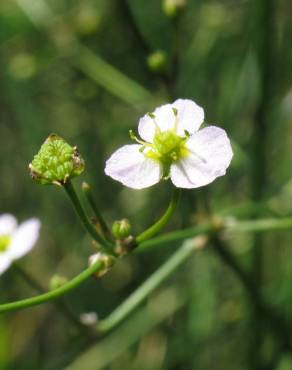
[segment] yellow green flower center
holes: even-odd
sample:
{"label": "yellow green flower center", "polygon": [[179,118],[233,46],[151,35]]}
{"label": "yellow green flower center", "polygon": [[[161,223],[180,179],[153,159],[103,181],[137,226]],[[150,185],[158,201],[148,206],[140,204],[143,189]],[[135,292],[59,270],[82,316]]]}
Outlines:
{"label": "yellow green flower center", "polygon": [[188,137],[182,137],[177,134],[175,129],[171,129],[163,132],[158,129],[156,133],[152,144],[146,145],[149,149],[144,152],[145,156],[158,161],[162,164],[163,168],[163,173],[166,178],[169,176],[170,168],[171,164],[185,157],[189,154],[189,150],[186,146],[186,141]]}
{"label": "yellow green flower center", "polygon": [[11,237],[8,235],[0,235],[0,253],[5,252],[9,247],[11,243]]}
{"label": "yellow green flower center", "polygon": [[158,131],[155,136],[153,142],[150,146],[151,150],[146,152],[145,155],[151,158],[156,159],[163,163],[167,163],[176,161],[188,154],[188,150],[185,145],[186,139],[176,134],[175,130],[171,129],[173,130],[163,131],[165,132]]}
{"label": "yellow green flower center", "polygon": [[155,119],[156,118],[154,113],[148,113],[149,117],[153,119],[153,123],[155,124],[156,128],[155,137],[154,135],[153,143],[149,143],[138,139],[130,129],[130,137],[137,142],[142,145],[140,151],[147,157],[159,162],[163,167],[163,176],[166,180],[170,175],[170,170],[171,164],[182,159],[190,154],[190,152],[186,145],[186,142],[190,135],[186,130],[184,137],[177,135],[178,121],[178,113],[177,109],[173,108],[173,112],[175,117],[175,123],[173,128],[162,132]]}

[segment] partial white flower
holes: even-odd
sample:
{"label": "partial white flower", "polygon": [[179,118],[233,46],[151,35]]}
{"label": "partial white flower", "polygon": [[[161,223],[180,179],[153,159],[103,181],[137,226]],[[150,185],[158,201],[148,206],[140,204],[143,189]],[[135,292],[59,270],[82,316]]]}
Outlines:
{"label": "partial white flower", "polygon": [[0,215],[0,274],[4,273],[9,267],[13,261],[22,257],[30,251],[34,246],[39,236],[39,232],[41,224],[39,220],[34,218],[28,220],[24,222],[17,226],[17,222],[14,216],[9,214]]}
{"label": "partial white flower", "polygon": [[172,103],[156,108],[154,112],[145,115],[139,120],[138,131],[141,139],[136,138],[131,132],[131,137],[139,144],[126,145],[116,151],[106,162],[105,173],[118,181],[131,188],[140,189],[151,186],[159,182],[162,178],[166,179],[170,178],[174,185],[181,188],[197,188],[213,182],[216,178],[225,174],[233,156],[230,141],[224,129],[214,126],[209,126],[199,130],[204,120],[204,110],[193,101],[186,99],[179,99]]}

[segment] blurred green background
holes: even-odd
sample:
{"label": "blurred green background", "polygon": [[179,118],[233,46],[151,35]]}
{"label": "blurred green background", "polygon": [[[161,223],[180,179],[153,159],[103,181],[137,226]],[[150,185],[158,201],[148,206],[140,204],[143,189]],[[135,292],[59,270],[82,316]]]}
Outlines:
{"label": "blurred green background", "polygon": [[[223,127],[232,138],[235,156],[226,176],[218,179],[206,188],[184,191],[178,211],[167,229],[174,230],[195,224],[223,210],[229,215],[236,213],[239,218],[292,215],[291,149],[292,145],[292,20],[292,3],[288,0],[195,0],[177,1],[177,14],[173,14],[172,1],[153,0],[1,0],[0,5],[0,213],[14,213],[20,221],[35,216],[42,220],[41,238],[33,252],[21,261],[21,265],[45,287],[55,272],[70,277],[85,268],[93,249],[63,191],[55,186],[39,186],[33,183],[28,173],[28,164],[47,136],[53,131],[78,147],[86,161],[86,173],[74,181],[79,192],[82,179],[92,184],[96,198],[109,223],[124,216],[132,220],[136,234],[149,226],[165,209],[172,190],[167,182],[141,192],[127,189],[103,174],[105,160],[119,146],[129,142],[128,129],[136,129],[139,117],[159,105],[179,97],[192,99],[205,108],[206,122]],[[0,316],[0,370],[59,370],[73,362],[72,370],[110,369],[115,370],[195,370],[292,369],[292,356],[281,350],[266,321],[256,315],[243,287],[234,274],[211,249],[195,255],[124,324],[104,339],[94,340],[51,304],[19,312]],[[225,236],[226,244],[254,278],[254,283],[283,314],[292,319],[292,269],[291,232],[271,232],[260,238],[251,234]],[[95,311],[100,318],[106,316],[152,273],[179,244],[164,247],[143,255],[122,259],[109,274],[99,280],[92,279],[63,299],[75,315]],[[12,269],[0,277],[0,303],[33,295],[35,291]],[[149,318],[148,310],[158,313],[156,322]]]}

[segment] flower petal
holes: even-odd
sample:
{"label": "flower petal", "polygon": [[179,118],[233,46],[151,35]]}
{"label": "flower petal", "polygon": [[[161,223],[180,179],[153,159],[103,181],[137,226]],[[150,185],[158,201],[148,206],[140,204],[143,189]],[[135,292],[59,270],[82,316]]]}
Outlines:
{"label": "flower petal", "polygon": [[0,275],[4,273],[9,267],[10,266],[12,261],[11,260],[7,255],[7,253],[3,252],[5,253],[0,253]]}
{"label": "flower petal", "polygon": [[162,169],[159,163],[154,160],[147,157],[142,153],[140,151],[142,145],[135,144],[124,146],[113,153],[111,157],[106,161],[105,173],[114,179],[131,188],[140,189],[148,187],[158,183],[162,176]]}
{"label": "flower petal", "polygon": [[4,214],[0,216],[0,235],[7,234],[11,234],[16,227],[17,223],[16,219],[13,215],[9,214]]}
{"label": "flower petal", "polygon": [[23,256],[29,252],[34,246],[39,236],[39,232],[41,224],[38,219],[32,218],[22,223],[15,231],[12,236],[12,242],[7,252],[7,253],[12,260],[17,259]]}
{"label": "flower petal", "polygon": [[195,188],[209,184],[218,177],[224,175],[231,161],[233,154],[230,142],[224,130],[215,126],[210,126],[199,131],[190,137],[186,144],[191,154],[171,166],[171,179],[175,186],[183,188]]}
{"label": "flower petal", "polygon": [[142,139],[150,143],[154,142],[153,141],[154,137],[157,127],[162,131],[168,130],[174,127],[176,118],[173,110],[173,106],[170,104],[166,104],[155,109],[153,113],[153,119],[149,113],[145,115],[139,120],[138,129],[139,134]]}
{"label": "flower petal", "polygon": [[198,130],[204,120],[204,110],[198,105],[193,101],[188,99],[177,99],[172,105],[172,107],[176,108],[178,113],[178,120],[177,133],[181,136],[185,136],[185,130],[192,134]]}

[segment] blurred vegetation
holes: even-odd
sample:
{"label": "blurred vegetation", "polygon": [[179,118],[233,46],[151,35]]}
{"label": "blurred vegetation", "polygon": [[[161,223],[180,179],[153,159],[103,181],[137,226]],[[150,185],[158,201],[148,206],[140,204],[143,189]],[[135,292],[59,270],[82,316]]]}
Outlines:
{"label": "blurred vegetation", "polygon": [[[66,197],[60,189],[52,186],[43,187],[32,183],[28,171],[28,164],[46,137],[53,131],[78,147],[86,161],[87,170],[83,178],[93,186],[96,198],[108,222],[125,217],[133,221],[135,234],[148,226],[163,212],[170,196],[170,184],[162,183],[148,190],[136,191],[124,188],[103,174],[104,163],[113,150],[129,141],[128,130],[135,129],[140,116],[161,104],[179,97],[192,99],[205,108],[207,123],[214,123],[225,128],[232,138],[235,156],[227,175],[206,188],[184,191],[180,206],[168,230],[173,230],[196,224],[225,209],[225,214],[232,215],[234,207],[240,207],[236,215],[243,218],[292,215],[291,149],[292,145],[292,78],[291,22],[292,4],[287,0],[187,0],[173,17],[164,9],[172,2],[152,0],[1,0],[0,5],[0,139],[0,166],[1,170],[0,213],[12,212],[21,220],[34,216],[39,217],[43,223],[41,238],[33,252],[21,261],[22,266],[44,286],[48,287],[51,276],[58,273],[69,278],[83,269],[93,249]],[[270,329],[268,320],[255,309],[242,284],[211,248],[195,255],[157,292],[124,323],[103,339],[97,341],[77,326],[57,307],[50,304],[0,317],[0,369],[19,370],[55,370],[67,368],[74,370],[95,370],[104,368],[113,370],[212,369],[220,370],[267,369],[288,370],[292,368],[292,354],[282,348]],[[251,234],[225,236],[224,242],[251,275],[256,288],[291,321],[292,295],[291,232],[278,231],[259,236]],[[106,316],[152,273],[178,245],[170,245],[154,252],[127,257],[119,262],[109,274],[99,280],[92,279],[63,299],[75,315],[95,311],[100,318]],[[35,291],[12,269],[0,278],[1,302],[34,295]]]}

